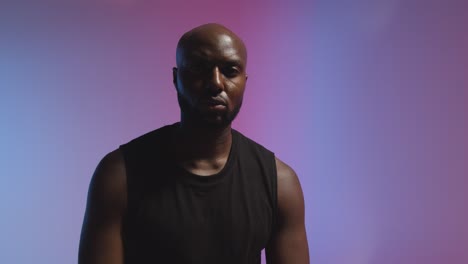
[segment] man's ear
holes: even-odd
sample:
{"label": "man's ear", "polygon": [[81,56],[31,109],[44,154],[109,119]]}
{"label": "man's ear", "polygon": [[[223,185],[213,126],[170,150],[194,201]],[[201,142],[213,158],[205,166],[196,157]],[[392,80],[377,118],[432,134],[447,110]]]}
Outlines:
{"label": "man's ear", "polygon": [[173,67],[172,70],[173,79],[173,83],[177,89],[177,74],[178,70],[177,67]]}
{"label": "man's ear", "polygon": [[248,75],[246,73],[245,78],[246,82],[248,79]]}

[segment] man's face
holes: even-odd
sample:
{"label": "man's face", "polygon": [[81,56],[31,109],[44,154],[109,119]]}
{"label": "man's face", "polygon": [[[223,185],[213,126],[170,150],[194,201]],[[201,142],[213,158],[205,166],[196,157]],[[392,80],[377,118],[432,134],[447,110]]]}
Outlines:
{"label": "man's face", "polygon": [[246,54],[245,49],[242,43],[227,33],[219,32],[203,34],[195,39],[186,44],[178,52],[177,59],[178,68],[174,68],[173,76],[178,95],[179,104],[184,117],[200,123],[200,125],[223,126],[230,124],[234,119],[241,108],[247,76],[245,71],[246,65]]}

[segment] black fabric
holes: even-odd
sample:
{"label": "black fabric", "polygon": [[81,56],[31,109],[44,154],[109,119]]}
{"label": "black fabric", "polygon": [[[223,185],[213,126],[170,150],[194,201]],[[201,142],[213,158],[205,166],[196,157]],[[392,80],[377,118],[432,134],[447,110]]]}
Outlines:
{"label": "black fabric", "polygon": [[128,205],[122,231],[126,264],[167,264],[171,263],[190,264],[230,263],[237,264],[260,264],[260,254],[270,238],[275,224],[277,206],[276,167],[273,153],[233,129],[233,140],[230,154],[225,166],[219,173],[209,176],[200,176],[192,174],[180,167],[172,161],[171,152],[167,145],[170,136],[176,124],[155,130],[120,147],[124,156],[127,174]]}

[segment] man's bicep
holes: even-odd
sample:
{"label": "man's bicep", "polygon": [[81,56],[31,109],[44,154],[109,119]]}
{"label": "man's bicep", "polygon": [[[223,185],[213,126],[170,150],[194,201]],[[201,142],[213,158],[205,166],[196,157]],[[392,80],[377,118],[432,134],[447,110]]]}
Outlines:
{"label": "man's bicep", "polygon": [[278,212],[277,227],[269,244],[266,249],[267,264],[277,264],[290,263],[305,264],[309,263],[309,257],[304,215],[304,202],[302,190],[297,175],[289,166],[277,159],[278,183]]}
{"label": "man's bicep", "polygon": [[126,181],[125,168],[120,151],[114,151],[107,155],[99,164],[93,176],[89,187],[87,203],[80,241],[79,254],[79,264],[123,263],[123,249],[121,235],[122,218],[126,205]]}

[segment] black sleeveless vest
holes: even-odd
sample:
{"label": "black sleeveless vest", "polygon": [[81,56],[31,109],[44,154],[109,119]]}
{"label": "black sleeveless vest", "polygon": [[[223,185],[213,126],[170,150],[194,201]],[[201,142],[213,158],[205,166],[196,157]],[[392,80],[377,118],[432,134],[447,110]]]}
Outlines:
{"label": "black sleeveless vest", "polygon": [[224,167],[219,173],[209,176],[200,176],[192,174],[173,162],[167,144],[176,124],[166,126],[139,137],[119,147],[124,156],[127,173],[127,182],[128,204],[123,224],[122,234],[126,264],[172,264],[219,264],[223,263],[242,264],[260,264],[260,253],[266,246],[274,231],[277,209],[277,180],[275,160],[273,153],[233,129],[232,134],[232,145],[229,157]]}

